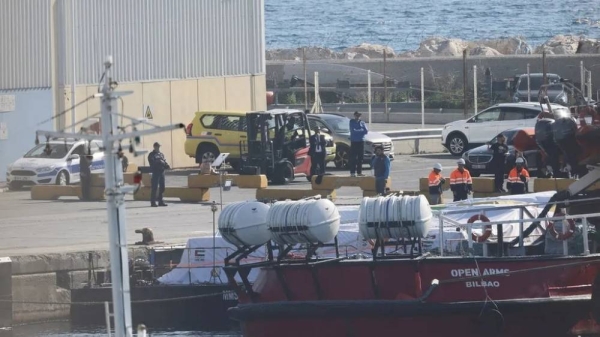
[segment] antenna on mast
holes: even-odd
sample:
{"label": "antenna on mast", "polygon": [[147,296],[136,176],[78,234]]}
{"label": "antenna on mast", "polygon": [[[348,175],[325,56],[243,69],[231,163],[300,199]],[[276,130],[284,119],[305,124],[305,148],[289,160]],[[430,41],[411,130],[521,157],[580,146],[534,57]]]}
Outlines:
{"label": "antenna on mast", "polygon": [[[113,57],[108,55],[104,63],[103,84],[94,98],[101,98],[101,111],[100,116],[101,134],[77,133],[70,133],[50,131],[36,131],[36,143],[39,143],[39,136],[62,138],[71,138],[88,140],[101,140],[103,144],[105,166],[104,170],[109,232],[113,313],[116,337],[131,337],[133,332],[131,314],[128,257],[126,236],[125,195],[136,191],[139,187],[139,181],[134,185],[126,185],[123,181],[123,172],[118,152],[123,147],[122,142],[128,140],[129,151],[135,156],[142,155],[147,152],[136,148],[140,143],[140,136],[147,135],[184,128],[182,123],[165,126],[157,126],[142,119],[132,118],[119,113],[118,106],[115,101],[120,97],[133,93],[132,91],[122,92],[115,92],[114,89],[118,86],[117,82],[113,81],[110,73],[113,62]],[[128,119],[132,124],[125,126],[118,126],[119,118]],[[144,130],[138,130],[137,126],[141,124],[149,126]],[[128,126],[131,130],[127,131]]]}

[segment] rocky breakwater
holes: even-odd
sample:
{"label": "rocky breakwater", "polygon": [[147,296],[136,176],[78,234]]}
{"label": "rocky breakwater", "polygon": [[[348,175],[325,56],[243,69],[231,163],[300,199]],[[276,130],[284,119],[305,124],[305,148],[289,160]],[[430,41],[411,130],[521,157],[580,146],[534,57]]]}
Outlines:
{"label": "rocky breakwater", "polygon": [[323,47],[301,47],[293,49],[275,49],[266,51],[266,59],[276,61],[302,61],[304,56],[309,60],[337,59],[342,60],[375,59],[383,58],[384,53],[387,58],[449,57],[460,57],[466,48],[469,56],[494,56],[526,54],[540,54],[545,50],[548,55],[589,54],[600,54],[600,41],[583,36],[565,35],[558,35],[548,40],[540,46],[531,46],[524,39],[517,37],[472,41],[440,37],[432,37],[422,41],[416,50],[398,53],[388,46],[365,43],[338,51]]}

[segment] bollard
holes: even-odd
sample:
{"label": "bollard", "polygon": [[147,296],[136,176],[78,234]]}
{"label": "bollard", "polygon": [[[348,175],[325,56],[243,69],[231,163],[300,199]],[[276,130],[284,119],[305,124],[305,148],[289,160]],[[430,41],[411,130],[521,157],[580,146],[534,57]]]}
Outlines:
{"label": "bollard", "polygon": [[8,257],[0,257],[0,331],[5,330],[10,330],[12,326],[13,317],[12,315],[13,311],[12,302],[12,260]]}
{"label": "bollard", "polygon": [[137,328],[137,337],[147,337],[147,333],[146,326],[143,324],[139,324]]}

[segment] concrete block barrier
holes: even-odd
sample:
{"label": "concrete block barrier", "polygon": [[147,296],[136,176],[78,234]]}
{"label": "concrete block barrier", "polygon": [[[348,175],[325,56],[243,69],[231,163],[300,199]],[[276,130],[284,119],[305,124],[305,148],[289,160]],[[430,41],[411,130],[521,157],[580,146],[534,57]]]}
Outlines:
{"label": "concrete block barrier", "polygon": [[[210,193],[208,189],[199,188],[177,187],[166,187],[163,194],[163,198],[177,198],[184,202],[200,202],[209,201],[210,197]],[[139,201],[150,201],[151,195],[151,187],[144,186],[139,189],[134,195],[134,200]]]}
{"label": "concrete block barrier", "polygon": [[285,189],[277,189],[266,188],[262,189],[256,189],[256,199],[261,200],[261,199],[278,200],[297,200],[310,197],[313,197],[320,194],[323,199],[329,197],[332,199],[336,199],[336,191],[332,189],[330,190],[325,190]]}
{"label": "concrete block barrier", "polygon": [[[341,187],[350,187],[355,186],[360,188],[364,191],[375,191],[375,177],[354,177],[346,176],[326,175],[323,176],[320,184],[316,183],[317,176],[312,177],[311,183],[312,189],[317,190],[330,190],[337,189]],[[391,188],[391,178],[388,178],[386,184],[386,188]]]}
{"label": "concrete block barrier", "polygon": [[[98,187],[105,188],[105,177],[103,173],[95,173],[91,175],[92,180],[90,184],[94,187]],[[133,184],[134,182],[134,172],[130,173],[124,173],[123,175],[123,179],[125,184]]]}
{"label": "concrete block barrier", "polygon": [[237,186],[237,182],[240,176],[236,174],[232,175],[228,174],[222,176],[218,175],[210,175],[192,174],[188,176],[188,184],[187,184],[189,188],[206,188],[217,187],[221,185],[221,179],[224,185],[226,180],[231,180],[231,186]]}
{"label": "concrete block barrier", "polygon": [[[103,187],[92,187],[90,193],[90,200],[95,201],[100,201],[105,200],[105,188]],[[76,186],[79,187],[78,194],[78,198],[82,199],[80,186]]]}
{"label": "concrete block barrier", "polygon": [[68,186],[54,185],[36,185],[31,188],[31,200],[56,200],[62,197],[67,197],[65,196],[74,197],[79,197],[80,193],[80,187],[67,185]]}
{"label": "concrete block barrier", "polygon": [[125,172],[126,173],[134,173],[138,171],[138,165],[137,165],[133,163],[129,163],[127,168]]}
{"label": "concrete block barrier", "polygon": [[13,315],[13,306],[11,301],[13,300],[12,291],[12,263],[11,258],[7,257],[0,257],[0,330],[3,330],[3,328],[8,328],[12,327]]}
{"label": "concrete block barrier", "polygon": [[152,174],[150,173],[142,173],[142,185],[150,187],[151,185],[151,178]]}
{"label": "concrete block barrier", "polygon": [[[423,192],[427,192],[429,189],[429,182],[428,178],[420,178],[419,181],[419,190]],[[443,191],[449,190],[450,188],[450,181],[449,177],[447,177],[442,187],[443,189]]]}
{"label": "concrete block barrier", "polygon": [[268,182],[266,175],[240,175],[236,177],[236,181],[238,188],[263,189],[267,188]]}
{"label": "concrete block barrier", "polygon": [[493,193],[495,190],[494,178],[493,178],[476,177],[472,178],[473,184],[473,192]]}
{"label": "concrete block barrier", "polygon": [[[558,179],[550,178],[536,178],[534,181],[534,192],[555,191],[562,191],[567,189],[572,183],[576,181],[575,179],[557,178]],[[600,189],[600,182],[598,182],[588,188],[587,190],[596,190]]]}
{"label": "concrete block barrier", "polygon": [[[69,185],[65,186],[55,185],[37,185],[32,187],[31,192],[31,200],[57,200],[62,197],[77,197],[82,200],[81,191],[81,185]],[[90,199],[94,201],[100,201],[105,199],[103,187],[92,187],[90,191]]]}

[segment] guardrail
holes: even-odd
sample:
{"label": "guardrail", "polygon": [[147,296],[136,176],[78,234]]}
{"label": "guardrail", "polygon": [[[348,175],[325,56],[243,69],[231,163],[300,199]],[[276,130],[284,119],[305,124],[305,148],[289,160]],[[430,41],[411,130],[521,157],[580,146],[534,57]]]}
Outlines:
{"label": "guardrail", "polygon": [[421,139],[439,139],[441,142],[442,128],[434,128],[430,129],[415,129],[405,130],[391,131],[379,132],[388,136],[394,141],[414,140],[414,148],[416,153],[420,153],[419,147]]}

